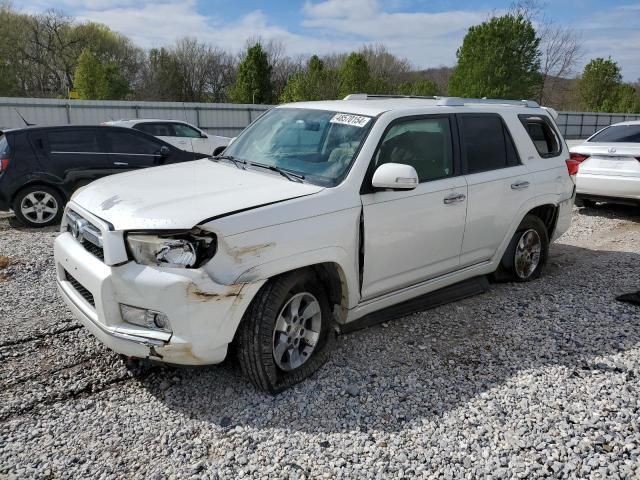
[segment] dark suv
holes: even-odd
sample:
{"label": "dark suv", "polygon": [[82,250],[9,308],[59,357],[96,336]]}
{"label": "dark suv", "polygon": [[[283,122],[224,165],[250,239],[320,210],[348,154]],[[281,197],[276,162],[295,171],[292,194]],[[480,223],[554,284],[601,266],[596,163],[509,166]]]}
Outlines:
{"label": "dark suv", "polygon": [[142,132],[128,128],[104,126],[59,126],[53,127],[30,127],[0,131],[0,210],[12,209],[21,223],[31,227],[42,227],[58,223],[62,215],[64,205],[75,190],[100,177],[146,167],[193,160],[194,154],[179,149],[157,138]]}

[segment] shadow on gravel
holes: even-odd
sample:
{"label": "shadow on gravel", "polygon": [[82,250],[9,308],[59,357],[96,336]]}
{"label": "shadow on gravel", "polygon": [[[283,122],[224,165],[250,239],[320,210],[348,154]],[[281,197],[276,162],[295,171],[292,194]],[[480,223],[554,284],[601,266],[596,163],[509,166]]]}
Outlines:
{"label": "shadow on gravel", "polygon": [[[567,389],[565,399],[584,377],[592,375],[620,375],[626,381],[637,381],[638,371],[628,370],[613,359],[597,359],[638,347],[640,340],[640,314],[637,307],[615,301],[616,295],[639,288],[637,275],[640,255],[632,253],[587,250],[565,245],[553,245],[546,276],[530,284],[494,284],[488,293],[431,310],[416,313],[389,323],[387,327],[377,326],[340,337],[330,361],[310,379],[275,397],[257,393],[232,363],[199,369],[164,370],[140,381],[169,408],[216,426],[232,428],[236,425],[306,432],[375,431],[394,431],[410,428],[412,423],[443,415],[483,393],[512,382],[524,381],[528,385],[557,379],[557,389]],[[541,372],[542,368],[555,370],[552,376]],[[492,409],[510,408],[495,402]],[[545,398],[528,398],[533,402],[544,402]]]}
{"label": "shadow on gravel", "polygon": [[593,207],[583,207],[578,210],[579,214],[587,216],[613,218],[636,222],[640,223],[640,206],[635,207],[630,205],[623,205],[607,203],[600,203]]}

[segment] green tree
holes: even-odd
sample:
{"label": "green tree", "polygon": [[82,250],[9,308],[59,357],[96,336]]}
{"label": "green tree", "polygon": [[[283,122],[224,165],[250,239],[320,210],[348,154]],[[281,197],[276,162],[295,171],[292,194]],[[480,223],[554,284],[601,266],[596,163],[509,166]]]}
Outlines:
{"label": "green tree", "polygon": [[103,65],[90,50],[84,49],[79,58],[74,78],[74,86],[78,93],[81,99],[92,99],[96,100],[113,99],[124,99],[130,89],[127,82],[121,75],[117,65],[113,61]]}
{"label": "green tree", "polygon": [[579,90],[582,108],[589,111],[600,112],[613,112],[616,108],[619,101],[620,87],[622,79],[620,69],[616,62],[609,57],[608,59],[598,58],[591,60],[585,67],[580,81]]}
{"label": "green tree", "polygon": [[337,73],[333,70],[326,68],[324,63],[318,56],[314,55],[309,59],[305,70],[295,74],[290,77],[285,87],[281,96],[281,101],[285,102],[310,101],[332,99],[336,99],[338,94],[337,89]]}
{"label": "green tree", "polygon": [[539,91],[541,83],[540,66],[541,53],[539,49],[540,41],[531,22],[521,15],[504,15],[470,28],[456,54],[458,62],[449,82],[449,94],[464,97],[482,97],[516,99],[532,98]]}
{"label": "green tree", "polygon": [[232,101],[239,103],[255,103],[260,104],[272,102],[273,89],[271,81],[271,74],[272,68],[269,63],[267,54],[259,42],[248,48],[244,58],[238,66],[236,81],[231,89],[230,94]]}
{"label": "green tree", "polygon": [[434,96],[439,94],[439,89],[436,83],[429,79],[420,79],[401,83],[397,88],[397,93],[401,95],[430,96]]}
{"label": "green tree", "polygon": [[623,84],[618,87],[618,98],[615,112],[620,113],[640,113],[640,97],[633,86],[629,84]]}
{"label": "green tree", "polygon": [[367,62],[363,54],[354,52],[349,55],[339,69],[339,83],[338,94],[340,98],[353,93],[372,93],[367,91],[371,85],[371,78]]}

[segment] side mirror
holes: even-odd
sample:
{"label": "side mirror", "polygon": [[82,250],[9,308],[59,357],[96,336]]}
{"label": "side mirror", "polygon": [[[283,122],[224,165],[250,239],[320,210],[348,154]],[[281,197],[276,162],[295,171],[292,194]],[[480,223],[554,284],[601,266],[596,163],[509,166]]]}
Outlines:
{"label": "side mirror", "polygon": [[202,132],[200,136],[200,138],[206,138],[204,139],[208,138],[208,135],[206,133]]}
{"label": "side mirror", "polygon": [[212,154],[214,157],[220,155],[226,148],[226,146],[222,145],[220,146],[219,146],[214,149]]}
{"label": "side mirror", "polygon": [[159,155],[162,157],[168,157],[171,152],[170,148],[168,146],[164,145],[160,148],[159,153]]}
{"label": "side mirror", "polygon": [[375,171],[372,180],[372,186],[376,188],[399,190],[411,190],[416,188],[419,182],[418,176],[414,167],[405,164],[391,163],[381,164]]}

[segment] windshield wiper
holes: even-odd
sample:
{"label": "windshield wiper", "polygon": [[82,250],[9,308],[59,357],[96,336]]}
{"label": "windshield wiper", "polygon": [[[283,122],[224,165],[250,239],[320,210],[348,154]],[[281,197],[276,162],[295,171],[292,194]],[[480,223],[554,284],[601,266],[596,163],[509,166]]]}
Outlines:
{"label": "windshield wiper", "polygon": [[220,155],[212,157],[211,158],[216,161],[221,160],[228,160],[232,162],[237,167],[241,169],[246,170],[247,161],[246,160],[238,159],[231,155]]}
{"label": "windshield wiper", "polygon": [[278,173],[286,178],[291,181],[303,183],[305,176],[301,174],[294,173],[283,169],[277,166],[273,165],[264,164],[256,162],[248,162],[249,165],[256,166],[270,170]]}

